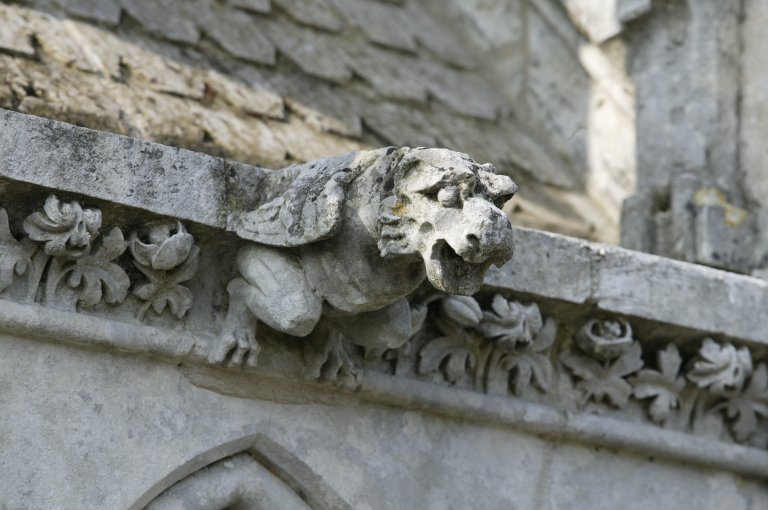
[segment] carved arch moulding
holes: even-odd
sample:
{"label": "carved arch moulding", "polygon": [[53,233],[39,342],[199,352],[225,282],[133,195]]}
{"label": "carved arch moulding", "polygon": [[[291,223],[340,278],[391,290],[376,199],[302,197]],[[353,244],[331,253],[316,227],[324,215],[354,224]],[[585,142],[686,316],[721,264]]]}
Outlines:
{"label": "carved arch moulding", "polygon": [[351,508],[342,498],[302,461],[280,445],[261,433],[255,433],[223,444],[201,453],[166,475],[132,504],[128,510],[159,510],[181,508],[192,510],[205,510],[227,508],[238,508],[249,510],[280,508],[300,510],[346,510]]}
{"label": "carved arch moulding", "polygon": [[[199,367],[212,379],[232,377],[278,377],[302,387],[322,387],[347,397],[430,410],[469,419],[490,419],[536,432],[646,451],[768,478],[768,373],[765,340],[726,329],[683,324],[655,309],[635,311],[613,304],[595,306],[595,296],[571,297],[567,286],[545,289],[545,271],[558,272],[566,280],[577,260],[550,261],[572,241],[512,227],[500,207],[517,192],[513,181],[463,154],[441,149],[395,147],[347,154],[271,172],[122,138],[132,151],[157,155],[165,175],[150,192],[131,182],[121,184],[122,196],[90,176],[122,164],[107,153],[71,167],[72,178],[95,183],[92,189],[80,190],[47,174],[21,176],[11,157],[0,168],[7,189],[18,191],[0,212],[0,330],[17,335],[152,355],[183,367]],[[606,259],[603,248],[580,243],[574,253],[593,253],[588,272],[571,277],[593,288],[596,262]],[[150,170],[134,163],[130,172],[146,172],[138,182],[154,183]],[[538,274],[534,286],[520,281],[525,273]],[[636,256],[617,250],[614,259]],[[702,272],[679,267],[695,278]],[[160,190],[172,181],[174,193]],[[113,136],[88,132],[83,137]]]}

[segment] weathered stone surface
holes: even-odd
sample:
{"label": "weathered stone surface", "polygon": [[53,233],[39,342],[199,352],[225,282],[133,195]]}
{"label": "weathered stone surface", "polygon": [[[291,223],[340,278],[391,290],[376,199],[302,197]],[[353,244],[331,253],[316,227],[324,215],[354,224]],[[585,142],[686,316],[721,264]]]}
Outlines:
{"label": "weathered stone surface", "polygon": [[4,28],[0,34],[0,50],[10,53],[31,57],[35,55],[35,50],[31,38],[32,34],[26,25],[26,21],[22,15],[22,10],[14,6],[4,5],[0,5],[0,22]]}
{"label": "weathered stone surface", "polygon": [[[222,160],[205,155],[113,135],[104,134],[56,122],[2,110],[0,117],[2,139],[0,169],[5,176],[22,181],[107,200],[119,196],[128,205],[208,225],[225,225],[225,212],[216,204],[225,199],[225,179]],[[153,171],[162,171],[163,181],[149,185]]]}
{"label": "weathered stone surface", "polygon": [[216,71],[208,71],[205,76],[205,83],[214,94],[220,95],[223,100],[236,109],[245,113],[279,119],[284,118],[284,103],[281,96],[268,89],[265,84],[252,82],[250,87]]}

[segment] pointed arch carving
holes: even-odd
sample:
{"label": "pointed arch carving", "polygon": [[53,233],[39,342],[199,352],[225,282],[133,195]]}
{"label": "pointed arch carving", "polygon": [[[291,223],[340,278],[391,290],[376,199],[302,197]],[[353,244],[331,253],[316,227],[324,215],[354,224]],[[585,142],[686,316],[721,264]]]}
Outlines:
{"label": "pointed arch carving", "polygon": [[326,510],[334,509],[351,510],[350,506],[308,466],[296,456],[263,434],[256,433],[217,446],[194,457],[177,468],[157,482],[132,505],[128,510],[167,510],[183,508],[187,510],[257,510],[271,508]]}

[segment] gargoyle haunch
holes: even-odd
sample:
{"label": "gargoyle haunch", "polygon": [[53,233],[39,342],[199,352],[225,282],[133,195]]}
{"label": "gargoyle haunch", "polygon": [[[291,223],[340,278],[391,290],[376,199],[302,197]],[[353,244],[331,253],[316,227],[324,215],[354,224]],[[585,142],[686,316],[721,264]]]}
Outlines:
{"label": "gargoyle haunch", "polygon": [[241,216],[235,232],[249,242],[238,251],[236,263],[240,275],[228,285],[230,301],[223,331],[209,355],[210,361],[255,364],[258,347],[255,336],[257,320],[275,329],[296,336],[308,336],[322,318],[354,343],[376,349],[400,347],[412,334],[411,311],[406,297],[427,278],[434,287],[448,293],[469,295],[479,290],[489,265],[503,265],[512,256],[512,228],[501,207],[518,189],[509,177],[496,175],[492,164],[480,165],[464,154],[442,149],[395,147],[349,154],[278,170],[289,184],[276,198]]}

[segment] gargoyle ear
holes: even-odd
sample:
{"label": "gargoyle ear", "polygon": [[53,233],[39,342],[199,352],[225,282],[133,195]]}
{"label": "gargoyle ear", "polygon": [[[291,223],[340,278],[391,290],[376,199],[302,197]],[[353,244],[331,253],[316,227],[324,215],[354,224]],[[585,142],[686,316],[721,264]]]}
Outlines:
{"label": "gargoyle ear", "polygon": [[518,191],[518,187],[510,177],[503,175],[496,175],[494,166],[490,164],[483,164],[477,174],[478,182],[478,191],[492,201],[498,208],[502,208],[505,203],[514,196],[514,194]]}

